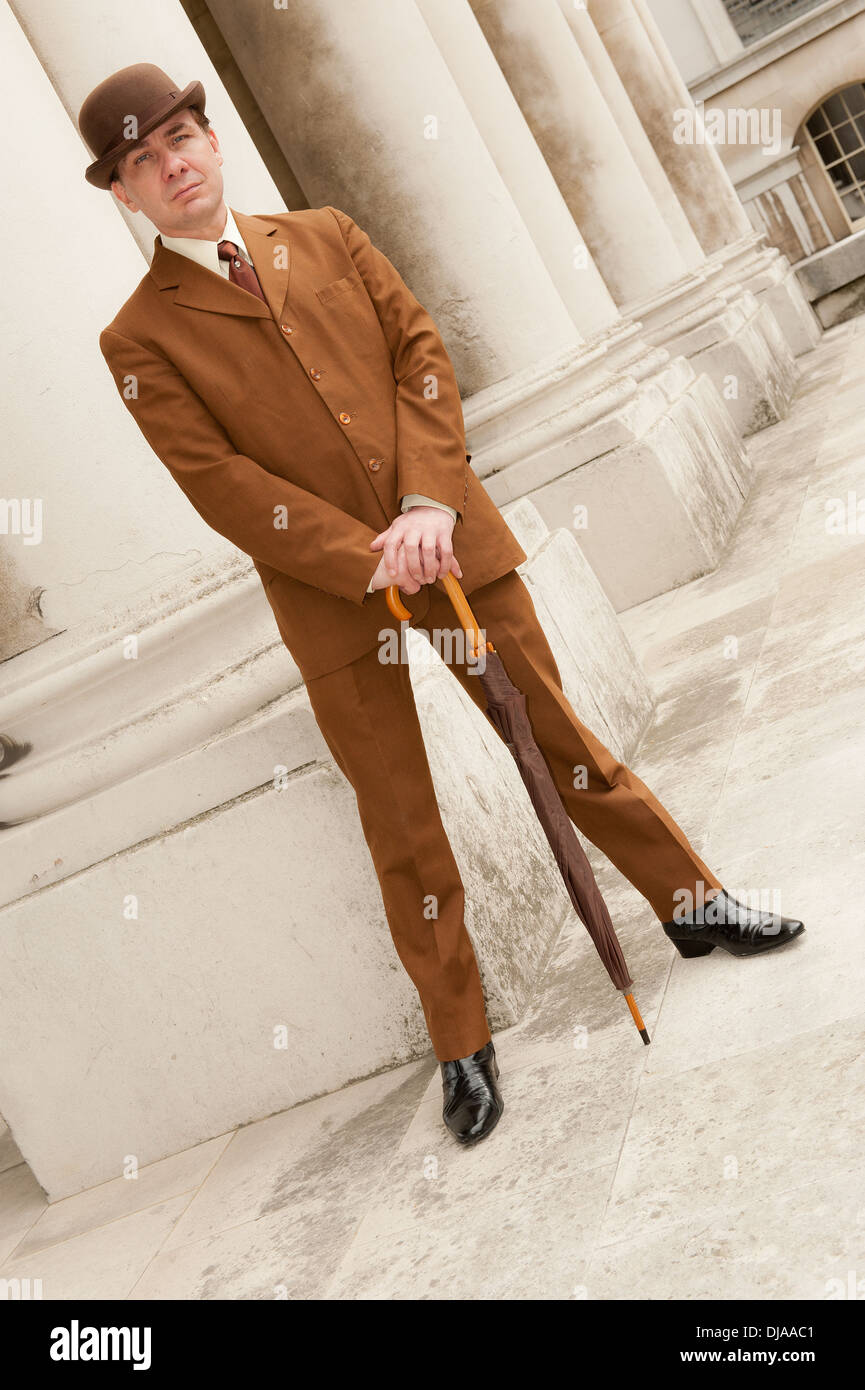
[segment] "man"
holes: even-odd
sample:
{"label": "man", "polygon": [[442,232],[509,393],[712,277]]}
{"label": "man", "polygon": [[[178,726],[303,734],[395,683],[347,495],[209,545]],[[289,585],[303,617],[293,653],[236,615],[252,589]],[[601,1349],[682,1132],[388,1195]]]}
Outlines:
{"label": "man", "polygon": [[[152,447],[204,520],[253,558],[282,637],[303,674],[314,715],[335,760],[353,787],[395,947],[419,994],[443,1081],[445,1123],[461,1144],[489,1135],[504,1109],[476,960],[465,926],[463,885],[441,821],[405,662],[382,660],[380,633],[395,629],[381,589],[395,584],[407,595],[412,617],[442,631],[455,620],[438,577],[454,573],[525,699],[535,733],[571,819],[644,894],[682,955],[706,954],[718,945],[740,956],[778,947],[803,931],[802,923],[751,910],[729,896],[649,789],[582,725],[562,692],[560,675],[516,566],[528,558],[469,465],[460,398],[453,368],[435,325],[390,263],[346,212],[330,206],[268,216],[248,216],[225,206],[219,140],[204,114],[205,94],[199,82],[180,90],[158,66],[137,64],[111,75],[87,97],[78,124],[95,158],[85,177],[133,212],[142,210],[158,228],[151,268],[99,340],[123,400]],[[482,710],[486,704],[476,676],[459,651],[447,665]],[[586,768],[586,786],[574,787],[574,768]]]}

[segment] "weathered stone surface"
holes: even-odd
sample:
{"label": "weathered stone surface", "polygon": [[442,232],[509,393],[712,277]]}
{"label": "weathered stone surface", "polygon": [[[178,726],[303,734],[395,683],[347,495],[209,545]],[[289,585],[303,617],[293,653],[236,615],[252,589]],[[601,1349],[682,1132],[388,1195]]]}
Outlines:
{"label": "weathered stone surface", "polygon": [[[0,915],[0,1103],[27,1161],[52,1200],[112,1177],[127,1151],[145,1163],[427,1052],[430,1044],[418,999],[393,947],[352,790],[333,762],[312,715],[305,690],[300,686],[248,714],[235,726],[78,803],[17,831],[19,850],[33,862],[49,862],[59,827],[77,821],[91,828],[88,859],[72,871],[55,861],[51,883],[12,902]],[[466,887],[466,921],[478,955],[491,1025],[503,1029],[519,1020],[571,904],[510,754],[421,633],[408,633],[413,685],[442,814]],[[571,535],[549,533],[535,509],[525,500],[514,508],[513,523],[530,556],[523,570],[574,704],[618,753],[634,746],[651,714],[652,702],[641,670],[600,585]],[[149,809],[162,823],[130,847],[113,839],[114,823],[128,827]],[[286,1049],[274,1047],[274,1028],[286,1027]],[[194,687],[186,693],[193,714],[203,697]]]}

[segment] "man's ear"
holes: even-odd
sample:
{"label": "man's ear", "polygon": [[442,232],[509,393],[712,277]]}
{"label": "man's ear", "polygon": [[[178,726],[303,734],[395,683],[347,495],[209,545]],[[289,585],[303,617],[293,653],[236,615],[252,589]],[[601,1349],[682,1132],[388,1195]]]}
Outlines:
{"label": "man's ear", "polygon": [[117,200],[132,213],[138,212],[139,208],[129,197],[122,183],[118,178],[111,181],[111,191]]}

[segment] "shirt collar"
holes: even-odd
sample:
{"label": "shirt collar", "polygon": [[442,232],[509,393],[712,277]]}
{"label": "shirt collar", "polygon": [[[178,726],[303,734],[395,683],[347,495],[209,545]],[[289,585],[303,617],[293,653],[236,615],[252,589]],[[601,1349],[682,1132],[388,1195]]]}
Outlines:
{"label": "shirt collar", "polygon": [[186,256],[218,274],[222,275],[217,249],[218,241],[229,240],[238,246],[240,252],[248,262],[252,263],[230,208],[227,208],[226,222],[221,235],[214,240],[180,237],[171,237],[160,234],[163,247]]}

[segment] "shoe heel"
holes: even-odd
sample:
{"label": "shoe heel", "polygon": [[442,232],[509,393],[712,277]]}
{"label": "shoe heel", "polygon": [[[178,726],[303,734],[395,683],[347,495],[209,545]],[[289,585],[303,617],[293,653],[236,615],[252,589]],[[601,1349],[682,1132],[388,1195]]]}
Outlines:
{"label": "shoe heel", "polygon": [[707,955],[716,948],[714,944],[707,944],[691,941],[673,939],[673,943],[681,956],[684,958],[693,958]]}

